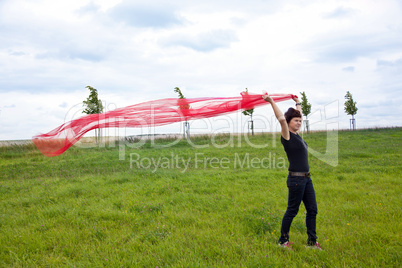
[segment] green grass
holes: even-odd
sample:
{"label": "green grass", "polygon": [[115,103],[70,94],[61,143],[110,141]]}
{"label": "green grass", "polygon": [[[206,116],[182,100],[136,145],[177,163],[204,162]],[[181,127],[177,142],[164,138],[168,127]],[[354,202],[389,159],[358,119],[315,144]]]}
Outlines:
{"label": "green grass", "polygon": [[[306,249],[305,209],[302,205],[292,225],[290,234],[294,251],[282,250],[277,244],[281,221],[287,203],[286,168],[279,163],[286,157],[277,135],[265,134],[249,137],[250,142],[261,145],[267,143],[268,148],[254,148],[242,137],[218,136],[213,140],[223,148],[212,146],[210,137],[198,137],[192,141],[207,148],[195,148],[182,140],[173,146],[163,148],[173,140],[158,140],[153,144],[149,142],[139,148],[126,148],[124,160],[119,160],[119,148],[109,146],[86,149],[74,147],[58,157],[46,158],[32,145],[0,147],[0,267],[285,267],[400,267],[402,247],[401,186],[402,128],[338,132],[338,165],[333,167],[310,155],[310,166],[317,196],[319,212],[317,222],[319,241],[325,251],[319,252]],[[309,147],[325,153],[327,133],[321,132],[303,135]],[[130,166],[130,152],[140,159],[161,159],[158,169],[143,160],[142,165],[134,163]],[[169,163],[173,157],[189,160],[189,167]],[[250,166],[242,162],[247,155]],[[216,161],[225,161],[220,169]],[[265,158],[262,166],[257,162]],[[195,153],[199,158],[197,163]]]}

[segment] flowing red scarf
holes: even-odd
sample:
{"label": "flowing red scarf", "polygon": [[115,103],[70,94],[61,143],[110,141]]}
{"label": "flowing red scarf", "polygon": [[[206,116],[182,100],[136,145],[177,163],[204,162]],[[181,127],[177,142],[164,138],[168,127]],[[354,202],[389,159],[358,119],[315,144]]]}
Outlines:
{"label": "flowing red scarf", "polygon": [[[211,97],[184,99],[170,98],[145,102],[117,109],[100,114],[90,114],[63,124],[51,131],[45,134],[40,134],[33,137],[33,142],[44,156],[57,156],[61,154],[74,144],[88,132],[98,128],[144,127],[155,126],[159,126],[178,122],[212,117],[229,113],[239,110],[247,110],[269,103],[262,99],[262,94],[252,94],[242,92],[240,97],[232,97],[210,98]],[[295,96],[291,94],[270,94],[274,101],[277,102],[291,99]]]}

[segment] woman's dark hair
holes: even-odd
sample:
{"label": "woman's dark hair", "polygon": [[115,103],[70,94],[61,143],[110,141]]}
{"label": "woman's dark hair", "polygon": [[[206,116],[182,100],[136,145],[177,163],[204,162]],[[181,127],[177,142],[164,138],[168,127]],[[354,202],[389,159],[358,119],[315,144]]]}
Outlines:
{"label": "woman's dark hair", "polygon": [[292,108],[289,108],[287,112],[286,111],[284,115],[286,119],[287,124],[288,123],[289,125],[289,122],[293,119],[291,118],[297,117],[302,118],[302,116],[299,110],[297,110],[291,107]]}

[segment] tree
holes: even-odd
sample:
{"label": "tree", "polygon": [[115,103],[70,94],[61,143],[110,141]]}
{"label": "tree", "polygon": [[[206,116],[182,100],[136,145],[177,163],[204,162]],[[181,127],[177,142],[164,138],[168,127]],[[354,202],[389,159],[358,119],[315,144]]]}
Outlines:
{"label": "tree", "polygon": [[[253,117],[254,107],[253,109],[245,110],[242,112],[245,116],[250,116],[250,123],[251,123],[249,128],[251,131],[253,136],[254,134],[254,129],[253,120],[252,115]],[[248,88],[246,88],[246,95],[248,92]]]}
{"label": "tree", "polygon": [[[183,99],[186,99],[182,93],[179,87],[175,87],[174,92],[178,93],[180,101],[179,104],[179,109],[183,110],[185,109],[189,109],[190,107],[190,105]],[[188,121],[186,121],[182,124],[184,125],[184,130],[183,137],[186,138],[186,137],[189,138],[190,132],[190,125]]]}
{"label": "tree", "polygon": [[309,123],[308,116],[311,112],[311,105],[308,101],[305,93],[304,91],[299,93],[303,96],[301,98],[302,100],[301,105],[302,113],[306,118],[305,122],[305,126],[307,130],[307,133],[309,133]]}
{"label": "tree", "polygon": [[[98,93],[96,89],[90,86],[85,87],[89,89],[90,93],[89,97],[84,101],[83,102],[84,107],[86,107],[83,112],[83,113],[88,114],[99,114],[103,112],[103,106],[101,101],[98,97]],[[100,129],[95,129],[95,132],[96,142],[99,143],[101,139],[101,134]]]}
{"label": "tree", "polygon": [[350,119],[350,128],[354,130],[355,130],[356,126],[354,115],[356,114],[358,109],[356,106],[356,102],[353,101],[352,95],[348,90],[345,96],[345,98],[346,100],[344,104],[345,105],[344,110],[348,115],[352,115],[352,119]]}

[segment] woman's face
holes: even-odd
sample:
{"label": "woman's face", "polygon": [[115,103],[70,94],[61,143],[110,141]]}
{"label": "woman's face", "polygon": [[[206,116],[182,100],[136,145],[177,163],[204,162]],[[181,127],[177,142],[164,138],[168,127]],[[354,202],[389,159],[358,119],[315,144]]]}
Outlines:
{"label": "woman's face", "polygon": [[292,132],[296,132],[300,130],[302,123],[302,118],[298,117],[293,117],[289,123],[288,126],[289,126],[289,130]]}

